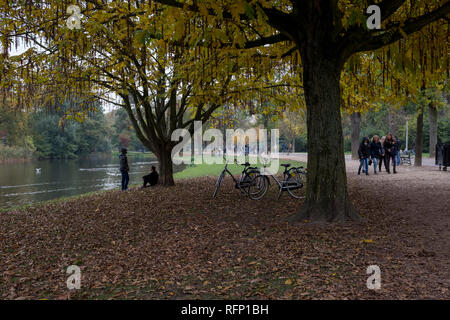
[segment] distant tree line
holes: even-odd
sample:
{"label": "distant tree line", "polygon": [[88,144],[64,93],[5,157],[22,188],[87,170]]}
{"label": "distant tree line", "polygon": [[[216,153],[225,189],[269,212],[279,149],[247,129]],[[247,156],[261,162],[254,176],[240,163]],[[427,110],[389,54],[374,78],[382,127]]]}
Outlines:
{"label": "distant tree line", "polygon": [[74,119],[62,121],[65,107],[54,108],[44,108],[31,113],[12,109],[0,104],[0,161],[36,159],[72,159],[93,154],[109,154],[114,150],[118,150],[123,147],[133,151],[148,151],[137,138],[126,112],[122,110],[115,110],[105,114],[101,106],[95,107],[96,111],[89,112],[84,120],[80,122]]}

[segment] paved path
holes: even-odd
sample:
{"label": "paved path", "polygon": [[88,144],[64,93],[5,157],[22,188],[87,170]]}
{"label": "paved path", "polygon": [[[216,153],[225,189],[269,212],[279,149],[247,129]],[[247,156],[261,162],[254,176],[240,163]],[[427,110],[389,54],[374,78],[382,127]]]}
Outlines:
{"label": "paved path", "polygon": [[[307,153],[280,153],[280,157],[284,159],[290,159],[298,161],[307,162]],[[359,161],[357,160],[353,160],[351,159],[351,155],[346,154],[345,156],[347,169],[348,168],[352,168],[360,166],[359,165]],[[435,165],[435,159],[431,158],[424,157],[422,160],[422,165],[425,166],[429,167],[430,166],[438,168],[439,167]],[[414,163],[414,159],[412,159],[412,166]],[[409,165],[405,165],[404,167],[409,167]],[[400,166],[400,168],[402,167],[404,166]]]}

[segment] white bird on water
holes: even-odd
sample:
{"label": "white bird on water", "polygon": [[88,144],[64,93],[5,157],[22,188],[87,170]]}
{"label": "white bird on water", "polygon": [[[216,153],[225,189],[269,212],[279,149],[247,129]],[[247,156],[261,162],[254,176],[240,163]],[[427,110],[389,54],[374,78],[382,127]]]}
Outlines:
{"label": "white bird on water", "polygon": [[41,168],[36,168],[36,174],[41,174]]}

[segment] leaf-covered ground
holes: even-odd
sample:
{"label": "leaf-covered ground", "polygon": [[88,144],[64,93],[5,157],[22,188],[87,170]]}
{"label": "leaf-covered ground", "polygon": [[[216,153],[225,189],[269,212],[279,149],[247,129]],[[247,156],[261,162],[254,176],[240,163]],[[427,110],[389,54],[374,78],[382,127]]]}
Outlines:
{"label": "leaf-covered ground", "polygon": [[[397,175],[358,176],[349,170],[350,194],[359,213],[366,218],[364,223],[339,225],[288,224],[284,221],[301,207],[302,201],[292,199],[286,194],[277,202],[274,185],[263,201],[253,201],[241,196],[228,178],[216,199],[211,198],[215,181],[211,178],[180,180],[174,188],[133,189],[127,192],[114,191],[59,203],[0,214],[0,299],[62,299],[73,298],[90,299],[127,298],[150,299],[206,298],[231,299],[383,299],[450,298],[450,174],[431,168],[414,169],[402,167]],[[373,291],[366,288],[366,268],[374,264],[381,268],[381,290]],[[66,268],[74,263],[82,268],[81,289],[68,291]]]}

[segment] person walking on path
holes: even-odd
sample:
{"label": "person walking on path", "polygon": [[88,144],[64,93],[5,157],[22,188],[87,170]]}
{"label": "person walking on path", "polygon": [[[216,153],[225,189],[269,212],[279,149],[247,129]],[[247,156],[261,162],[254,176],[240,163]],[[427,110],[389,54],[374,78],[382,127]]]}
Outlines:
{"label": "person walking on path", "polygon": [[127,156],[127,149],[123,148],[122,147],[121,152],[121,153],[119,157],[120,161],[120,169],[122,177],[122,181],[121,185],[122,191],[126,191],[128,189],[129,177],[129,168]]}
{"label": "person walking on path", "polygon": [[359,176],[362,168],[364,173],[365,171],[366,175],[369,175],[368,170],[368,162],[370,155],[370,150],[369,139],[368,137],[364,137],[359,147],[358,152],[359,157],[360,161],[360,165],[358,170],[358,174]]}
{"label": "person walking on path", "polygon": [[385,165],[385,158],[384,147],[384,142],[386,138],[386,136],[384,136],[380,139],[381,147],[382,145],[381,155],[379,159],[378,168],[378,172],[382,172],[382,167],[383,161]]}
{"label": "person walking on path", "polygon": [[397,173],[396,169],[396,165],[397,147],[395,139],[390,132],[386,137],[386,139],[383,146],[384,147],[385,159],[385,165],[387,173],[390,174],[390,161],[392,160],[393,169],[393,173],[395,174]]}
{"label": "person walking on path", "polygon": [[399,166],[401,161],[400,157],[401,147],[401,142],[399,138],[397,137],[399,136],[395,136],[396,146],[397,153],[396,156],[396,165]]}
{"label": "person walking on path", "polygon": [[381,161],[383,152],[383,148],[380,141],[379,136],[375,135],[374,137],[373,135],[372,141],[370,144],[370,156],[373,162],[374,170],[374,174],[377,174],[377,171],[378,161],[382,162]]}

